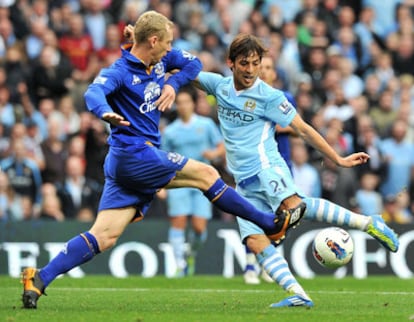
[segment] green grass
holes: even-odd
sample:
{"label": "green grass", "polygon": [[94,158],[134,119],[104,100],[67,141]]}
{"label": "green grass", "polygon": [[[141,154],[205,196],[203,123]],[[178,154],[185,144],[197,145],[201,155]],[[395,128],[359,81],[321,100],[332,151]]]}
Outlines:
{"label": "green grass", "polygon": [[414,320],[414,279],[404,280],[393,277],[375,277],[359,280],[353,278],[337,279],[330,277],[320,277],[310,280],[299,280],[315,302],[315,307],[308,309],[300,307],[296,308],[270,309],[268,305],[283,298],[285,294],[279,287],[264,282],[258,286],[245,285],[241,276],[229,279],[217,276],[198,276],[182,279],[168,279],[164,277],[146,278],[134,277],[119,279],[107,276],[91,276],[81,279],[74,279],[67,277],[56,280],[47,290],[48,296],[43,296],[39,301],[37,310],[22,310],[20,300],[22,289],[19,280],[0,275],[0,321],[36,321],[49,322],[72,321],[76,322],[115,321],[147,322],[154,321],[170,322],[179,321],[193,322],[198,321],[227,321],[236,322],[240,321],[315,322],[350,322],[361,321],[365,322],[404,321]]}

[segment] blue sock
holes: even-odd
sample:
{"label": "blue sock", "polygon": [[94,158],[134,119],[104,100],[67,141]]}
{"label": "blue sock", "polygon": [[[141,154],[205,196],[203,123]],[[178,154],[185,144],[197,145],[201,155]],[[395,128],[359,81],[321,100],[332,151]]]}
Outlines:
{"label": "blue sock", "polygon": [[269,233],[274,231],[275,226],[274,222],[275,216],[273,213],[266,213],[258,210],[248,201],[240,195],[232,188],[226,184],[224,182],[220,177],[204,194],[213,204],[223,211],[248,220],[260,226],[264,231]]}
{"label": "blue sock", "polygon": [[365,231],[370,221],[369,215],[367,216],[355,213],[345,208],[331,202],[327,200],[319,198],[306,198],[303,200],[306,204],[306,210],[304,216],[305,219],[316,221],[354,228]]}
{"label": "blue sock", "polygon": [[73,238],[67,242],[63,250],[44,267],[40,270],[39,275],[46,288],[58,275],[65,273],[71,269],[91,260],[94,256],[100,252],[97,242],[94,236],[88,232],[85,232]]}

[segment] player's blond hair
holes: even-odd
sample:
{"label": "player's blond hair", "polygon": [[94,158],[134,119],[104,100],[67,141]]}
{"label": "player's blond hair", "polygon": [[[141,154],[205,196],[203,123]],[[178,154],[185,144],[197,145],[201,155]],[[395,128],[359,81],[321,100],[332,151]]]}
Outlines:
{"label": "player's blond hair", "polygon": [[134,29],[134,39],[136,43],[142,43],[146,41],[150,37],[154,35],[158,37],[162,40],[166,34],[168,29],[173,27],[173,22],[163,15],[157,12],[152,10],[144,13],[139,17],[135,24]]}

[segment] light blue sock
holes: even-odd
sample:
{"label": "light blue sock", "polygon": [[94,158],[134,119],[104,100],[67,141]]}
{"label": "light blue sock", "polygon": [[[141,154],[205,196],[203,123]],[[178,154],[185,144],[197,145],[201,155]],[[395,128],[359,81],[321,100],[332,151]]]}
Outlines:
{"label": "light blue sock", "polygon": [[168,240],[173,249],[174,258],[175,258],[177,266],[180,269],[184,269],[186,264],[185,257],[185,230],[179,229],[172,227],[170,227],[168,233]]}
{"label": "light blue sock", "polygon": [[306,210],[304,216],[305,219],[321,222],[330,223],[336,225],[342,226],[346,226],[364,231],[366,230],[368,225],[370,222],[370,217],[368,216],[358,214],[340,206],[327,200],[319,198],[306,198],[303,200],[306,204]]}
{"label": "light blue sock", "polygon": [[87,262],[93,258],[96,254],[100,253],[97,241],[91,233],[85,232],[73,238],[67,242],[63,250],[43,268],[39,272],[40,277],[45,286],[49,285],[55,278],[61,274],[65,273],[75,267]]}
{"label": "light blue sock", "polygon": [[292,292],[298,294],[307,299],[310,299],[299,283],[297,281],[293,275],[290,270],[287,262],[284,258],[277,250],[273,245],[270,245],[260,253],[256,255],[256,259],[261,266],[276,283],[280,286],[286,291]]}

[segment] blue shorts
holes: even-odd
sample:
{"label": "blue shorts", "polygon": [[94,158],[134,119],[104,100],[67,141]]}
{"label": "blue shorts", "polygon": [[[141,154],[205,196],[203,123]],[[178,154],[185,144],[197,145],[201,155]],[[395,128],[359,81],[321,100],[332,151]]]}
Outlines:
{"label": "blue shorts", "polygon": [[122,208],[131,206],[135,206],[137,210],[136,217],[143,216],[148,209],[155,193],[160,189],[166,186],[175,176],[177,171],[183,170],[182,169],[189,159],[179,154],[164,151],[150,145],[145,144],[141,145],[133,145],[122,147],[117,147],[111,146],[105,160],[104,167],[105,183],[98,210]]}
{"label": "blue shorts", "polygon": [[193,216],[204,218],[208,220],[212,218],[212,206],[210,202],[199,189],[189,188],[179,188],[177,189],[172,189],[168,190],[167,195],[168,215],[171,217],[175,217],[181,215],[195,215]]}
{"label": "blue shorts", "polygon": [[[256,175],[246,180],[243,180],[236,188],[237,192],[239,193],[248,200],[258,209],[264,212],[275,212],[279,207],[281,202],[288,197],[295,194],[300,194],[295,184],[287,166],[278,166],[262,170]],[[244,219],[237,217],[241,238],[243,242],[248,235],[259,234],[264,234],[264,231],[260,227],[253,223]]]}

